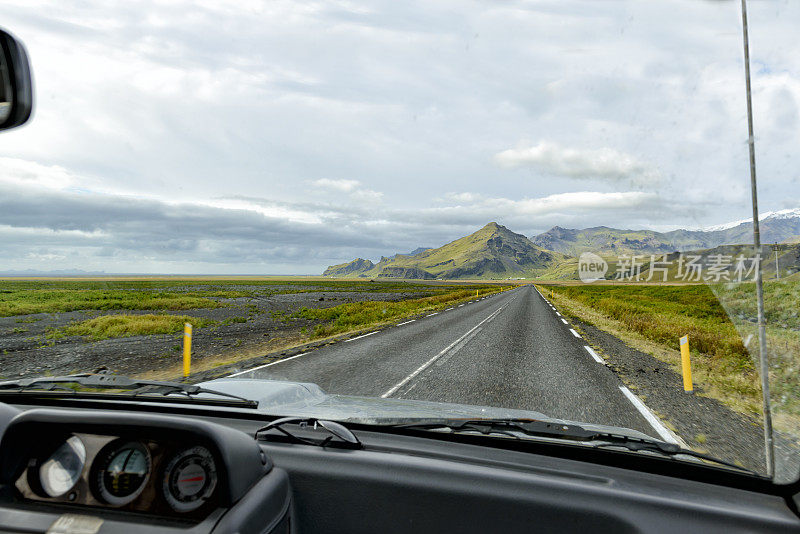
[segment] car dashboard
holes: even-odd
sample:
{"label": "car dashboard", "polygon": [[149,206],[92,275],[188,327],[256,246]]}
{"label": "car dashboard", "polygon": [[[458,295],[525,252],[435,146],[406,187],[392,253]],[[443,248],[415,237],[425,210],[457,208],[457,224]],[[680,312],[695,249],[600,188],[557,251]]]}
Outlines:
{"label": "car dashboard", "polygon": [[137,411],[115,403],[88,405],[58,401],[67,407],[0,404],[0,532],[71,534],[135,532],[156,533],[244,533],[503,532],[726,532],[800,532],[800,522],[790,493],[797,491],[696,466],[691,469],[710,472],[713,477],[682,477],[680,464],[662,459],[646,460],[663,464],[658,474],[651,464],[632,465],[631,454],[600,452],[602,460],[566,458],[563,445],[551,449],[540,445],[521,450],[451,440],[437,432],[417,436],[349,424],[364,447],[348,448],[263,439],[259,431],[270,419],[256,413],[224,413],[196,408],[137,405]]}

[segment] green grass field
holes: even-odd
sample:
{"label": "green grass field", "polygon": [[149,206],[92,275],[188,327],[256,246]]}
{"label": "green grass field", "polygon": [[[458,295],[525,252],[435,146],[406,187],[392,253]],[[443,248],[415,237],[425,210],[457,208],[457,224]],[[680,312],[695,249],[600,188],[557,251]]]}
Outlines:
{"label": "green grass field", "polygon": [[662,286],[573,285],[569,286],[547,286],[556,292],[586,305],[625,324],[627,328],[642,335],[646,338],[674,349],[679,349],[678,339],[684,335],[689,335],[694,349],[703,353],[731,359],[738,366],[744,368],[751,364],[749,355],[727,314],[712,291],[706,285]]}
{"label": "green grass field", "polygon": [[165,291],[108,290],[94,289],[24,289],[22,290],[7,290],[0,293],[0,316],[5,317],[41,313],[51,313],[84,310],[183,310],[220,307],[225,305],[208,297],[221,297],[220,292],[207,292],[181,293]]}
{"label": "green grass field", "polygon": [[395,293],[413,291],[421,291],[429,295],[443,294],[463,286],[441,285],[414,285],[404,282],[361,282],[324,280],[311,282],[295,280],[119,280],[97,281],[71,280],[0,280],[0,317],[85,310],[150,310],[173,311],[222,307],[227,305],[215,299],[249,298],[279,294],[321,291],[356,292],[380,292]]}
{"label": "green grass field", "polygon": [[61,329],[52,331],[49,337],[54,338],[66,336],[85,336],[95,340],[100,340],[115,337],[127,337],[141,335],[166,334],[174,334],[183,330],[185,323],[190,323],[195,328],[200,328],[215,322],[182,315],[156,315],[150,314],[142,315],[115,314],[102,316],[70,325]]}
{"label": "green grass field", "polygon": [[[770,389],[772,404],[780,423],[784,426],[790,425],[796,430],[796,434],[800,435],[800,281],[794,280],[772,280],[764,283],[764,306],[766,321],[766,334],[770,368]],[[755,357],[757,353],[758,342],[756,321],[757,313],[755,284],[720,284],[711,286],[730,317],[741,339],[752,339],[748,346]]]}

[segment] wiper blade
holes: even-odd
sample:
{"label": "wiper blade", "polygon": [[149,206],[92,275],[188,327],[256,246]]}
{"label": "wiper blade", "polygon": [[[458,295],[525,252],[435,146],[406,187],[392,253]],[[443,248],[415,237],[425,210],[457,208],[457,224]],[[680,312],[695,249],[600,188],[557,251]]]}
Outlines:
{"label": "wiper blade", "polygon": [[[0,382],[0,393],[17,393],[38,391],[62,393],[79,394],[77,390],[64,386],[70,384],[96,389],[106,389],[131,390],[128,394],[105,395],[104,398],[131,399],[159,395],[163,397],[175,394],[183,395],[187,399],[197,403],[222,404],[240,407],[257,408],[258,402],[238,396],[190,384],[185,384],[177,382],[142,380],[119,375],[115,375],[104,373],[85,373],[54,377],[40,377]],[[195,397],[201,394],[212,395],[225,398],[224,402],[203,397]]]}
{"label": "wiper blade", "polygon": [[670,457],[687,456],[718,464],[755,475],[757,473],[730,462],[685,448],[675,444],[648,438],[640,438],[622,434],[591,430],[579,425],[558,423],[529,419],[476,419],[472,420],[456,419],[444,419],[391,425],[392,428],[419,430],[429,430],[446,429],[453,433],[466,432],[478,432],[485,435],[496,434],[520,439],[520,435],[536,437],[552,438],[583,442],[595,448],[620,447],[637,452],[641,451],[655,453]]}
{"label": "wiper blade", "polygon": [[588,441],[597,437],[598,433],[586,429],[580,425],[562,424],[538,420],[528,419],[442,419],[440,420],[426,420],[422,422],[390,425],[394,428],[416,429],[423,430],[432,430],[444,428],[454,432],[462,431],[479,432],[486,435],[491,434],[502,434],[517,437],[513,432],[518,432],[531,436],[550,437],[583,441]]}
{"label": "wiper blade", "polygon": [[[285,417],[274,420],[267,425],[257,430],[254,435],[256,440],[267,440],[275,435],[265,434],[270,431],[275,431],[294,442],[323,447],[335,444],[340,447],[356,449],[363,448],[362,442],[346,427],[338,422],[313,418],[299,417]],[[290,424],[298,425],[300,429],[316,430],[321,429],[330,434],[320,441],[314,441],[300,436],[287,430],[283,427]],[[338,438],[338,443],[332,440]]]}
{"label": "wiper blade", "polygon": [[607,439],[607,443],[598,443],[592,446],[597,448],[610,447],[623,447],[632,451],[642,451],[659,453],[668,456],[687,456],[718,464],[754,475],[759,476],[756,472],[730,462],[717,458],[713,456],[701,453],[682,447],[676,444],[653,440],[648,440],[629,437],[625,437],[614,435],[609,434]]}

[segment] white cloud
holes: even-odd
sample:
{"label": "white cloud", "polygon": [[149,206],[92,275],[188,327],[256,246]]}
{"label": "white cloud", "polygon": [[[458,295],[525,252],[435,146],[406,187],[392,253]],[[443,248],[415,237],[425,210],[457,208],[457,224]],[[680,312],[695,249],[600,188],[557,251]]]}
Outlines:
{"label": "white cloud", "polygon": [[[655,221],[667,213],[663,199],[657,193],[636,191],[614,192],[583,191],[556,194],[535,198],[512,199],[501,197],[490,198],[474,196],[468,201],[469,194],[462,196],[463,201],[451,206],[423,209],[411,215],[414,219],[436,221],[440,224],[465,223],[470,222],[474,225],[481,225],[490,220],[499,219],[504,220],[519,231],[533,227],[539,227],[540,231],[556,224],[581,225],[588,221],[599,221],[608,220],[608,214],[623,211],[627,213],[628,223],[649,217]],[[638,226],[642,223],[633,223]]]}
{"label": "white cloud", "polygon": [[356,180],[339,179],[339,180],[323,178],[314,181],[313,184],[319,187],[345,192],[350,192],[356,189],[360,184],[360,182]]}
{"label": "white cloud", "polygon": [[338,180],[325,178],[312,181],[313,185],[329,190],[338,192],[349,193],[350,198],[357,202],[362,202],[377,203],[382,201],[384,193],[365,188],[360,187],[362,183],[357,180],[338,179]]}
{"label": "white cloud", "polygon": [[542,141],[534,146],[509,149],[495,154],[495,162],[504,168],[532,167],[549,174],[579,179],[603,179],[617,182],[628,181],[639,185],[654,184],[660,178],[657,172],[630,155],[607,147],[596,149],[580,149],[565,147],[553,142]]}
{"label": "white cloud", "polygon": [[449,192],[444,195],[443,201],[447,200],[460,203],[473,203],[478,201],[484,198],[482,195],[474,193],[468,192],[462,192],[458,193],[454,192]]}
{"label": "white cloud", "polygon": [[353,191],[352,198],[358,201],[365,202],[371,202],[376,203],[382,201],[383,197],[383,193],[367,189],[362,190]]}
{"label": "white cloud", "polygon": [[79,179],[62,167],[57,165],[44,165],[39,163],[18,158],[0,157],[0,183],[29,187],[34,187],[50,189],[65,189],[77,183]]}

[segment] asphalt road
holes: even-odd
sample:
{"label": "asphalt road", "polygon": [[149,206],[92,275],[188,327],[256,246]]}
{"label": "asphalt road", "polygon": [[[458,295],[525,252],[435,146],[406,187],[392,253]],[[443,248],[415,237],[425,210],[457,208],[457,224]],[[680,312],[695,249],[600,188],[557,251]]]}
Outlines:
{"label": "asphalt road", "polygon": [[329,393],[402,398],[534,410],[556,418],[632,428],[669,441],[674,439],[660,422],[591,351],[586,342],[531,284],[516,289],[331,345],[300,355],[232,375],[241,377],[313,382]]}

